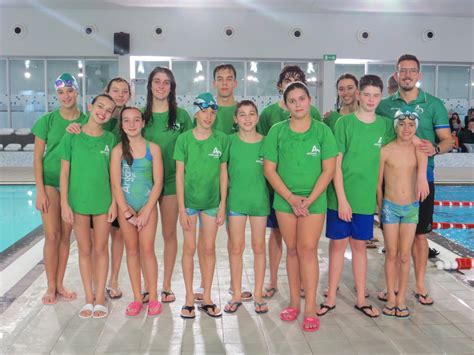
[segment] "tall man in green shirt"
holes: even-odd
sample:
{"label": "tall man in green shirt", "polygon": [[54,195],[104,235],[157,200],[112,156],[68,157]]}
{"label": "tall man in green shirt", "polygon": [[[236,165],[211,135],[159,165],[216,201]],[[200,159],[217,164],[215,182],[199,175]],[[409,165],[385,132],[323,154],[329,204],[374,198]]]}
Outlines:
{"label": "tall man in green shirt", "polygon": [[216,99],[218,106],[215,123],[212,128],[223,132],[228,135],[235,132],[234,116],[236,108],[236,101],[234,95],[234,91],[237,86],[236,73],[235,67],[231,64],[221,64],[216,66],[213,72],[213,85],[217,92]]}
{"label": "tall man in green shirt", "polygon": [[391,96],[381,101],[377,109],[377,113],[393,119],[395,113],[401,106],[407,106],[416,111],[420,119],[416,135],[424,141],[420,148],[428,157],[427,175],[431,194],[420,204],[419,213],[419,222],[417,226],[416,235],[412,250],[416,280],[415,297],[422,305],[432,305],[433,301],[428,292],[425,283],[425,276],[429,250],[427,238],[427,234],[431,232],[433,219],[435,187],[434,182],[434,155],[446,153],[451,150],[452,144],[447,111],[442,101],[418,88],[415,84],[422,79],[419,60],[413,55],[405,54],[398,59],[394,76],[399,86],[398,91]]}

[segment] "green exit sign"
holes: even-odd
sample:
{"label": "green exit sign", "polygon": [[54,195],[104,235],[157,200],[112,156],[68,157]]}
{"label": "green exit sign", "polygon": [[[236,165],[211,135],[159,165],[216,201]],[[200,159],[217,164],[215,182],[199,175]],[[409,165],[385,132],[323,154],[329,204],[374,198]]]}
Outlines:
{"label": "green exit sign", "polygon": [[323,60],[326,61],[335,61],[336,59],[336,54],[324,54],[323,56]]}

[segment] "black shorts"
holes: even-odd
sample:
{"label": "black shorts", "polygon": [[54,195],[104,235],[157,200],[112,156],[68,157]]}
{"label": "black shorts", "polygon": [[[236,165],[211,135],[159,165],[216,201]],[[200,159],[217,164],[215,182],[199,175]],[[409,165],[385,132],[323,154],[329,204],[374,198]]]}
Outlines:
{"label": "black shorts", "polygon": [[[118,220],[118,218],[116,218],[111,224],[112,227],[116,228],[120,228]],[[90,219],[90,228],[92,229],[94,228],[93,223],[93,219],[91,214]]]}
{"label": "black shorts", "polygon": [[429,186],[430,192],[428,196],[424,201],[420,203],[419,208],[419,221],[416,230],[416,234],[426,234],[432,232],[433,215],[434,211],[435,191],[435,186],[434,182],[429,182]]}

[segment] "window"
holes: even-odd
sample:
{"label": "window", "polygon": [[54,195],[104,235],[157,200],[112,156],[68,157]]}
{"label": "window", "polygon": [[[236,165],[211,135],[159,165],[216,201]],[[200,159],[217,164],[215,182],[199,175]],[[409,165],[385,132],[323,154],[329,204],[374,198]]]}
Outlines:
{"label": "window", "polygon": [[251,61],[246,63],[247,69],[245,80],[247,92],[246,90],[247,97],[278,95],[278,91],[277,86],[278,78],[282,68],[281,62],[263,62]]}
{"label": "window", "polygon": [[104,90],[110,80],[118,76],[118,61],[112,60],[85,60],[85,75],[86,97],[86,103],[90,103],[91,100],[97,95],[104,92]]}
{"label": "window", "polygon": [[366,74],[371,74],[379,76],[382,80],[384,87],[384,93],[388,92],[387,91],[386,89],[388,85],[388,81],[389,77],[393,75],[395,72],[395,65],[393,64],[368,64],[368,73]]}
{"label": "window", "polygon": [[172,64],[173,71],[177,84],[177,95],[182,96],[190,96],[194,97],[208,90],[207,85],[207,61],[197,60],[199,61],[173,61]]}
{"label": "window", "polygon": [[9,127],[8,110],[8,106],[9,100],[7,86],[7,64],[6,60],[0,60],[0,128],[4,128]]}
{"label": "window", "polygon": [[435,95],[435,86],[436,66],[434,65],[422,65],[421,68],[422,77],[420,83],[420,88],[432,95]]}
{"label": "window", "polygon": [[358,79],[362,76],[365,75],[365,65],[363,64],[335,64],[335,81],[340,76],[345,73],[349,73],[353,75]]}

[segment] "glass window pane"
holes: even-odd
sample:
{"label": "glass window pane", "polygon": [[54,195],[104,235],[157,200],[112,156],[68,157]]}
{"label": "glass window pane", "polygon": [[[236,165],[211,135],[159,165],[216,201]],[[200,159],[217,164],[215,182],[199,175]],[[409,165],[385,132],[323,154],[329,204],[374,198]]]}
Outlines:
{"label": "glass window pane", "polygon": [[436,69],[435,65],[422,65],[421,68],[422,77],[420,83],[420,88],[432,95],[435,95],[435,81]]}
{"label": "glass window pane", "polygon": [[[135,101],[134,105],[142,108],[145,104],[146,96],[146,90],[148,77],[151,71],[155,68],[159,66],[169,68],[170,66],[169,61],[135,61],[135,79],[139,79],[132,81],[132,91],[135,96]],[[145,79],[141,81],[140,79]]]}
{"label": "glass window pane", "polygon": [[7,69],[6,60],[0,60],[0,128],[6,128],[9,126],[8,117],[8,104],[7,81]]}
{"label": "glass window pane", "polygon": [[[82,60],[47,60],[47,75],[48,97],[48,111],[53,111],[59,106],[57,100],[55,88],[55,79],[60,75],[64,73],[68,73],[73,75],[76,79],[80,87],[79,90],[79,94],[83,93],[82,92],[82,69],[84,64]],[[81,103],[78,97],[78,103],[80,107]]]}
{"label": "glass window pane", "polygon": [[118,60],[85,60],[85,72],[86,94],[86,103],[88,103],[97,95],[103,92],[106,86],[111,79],[118,76]]}
{"label": "glass window pane", "polygon": [[31,128],[35,120],[45,113],[45,94],[44,71],[44,60],[27,60],[10,60],[10,66],[11,90],[11,104],[13,128]]}
{"label": "glass window pane", "polygon": [[177,83],[177,95],[182,96],[192,96],[194,97],[201,93],[206,92],[207,88],[207,61],[201,60],[203,61],[173,61],[172,64],[173,73]]}
{"label": "glass window pane", "polygon": [[237,79],[236,77],[238,83],[237,87],[234,91],[234,95],[237,100],[242,100],[244,93],[244,72],[245,62],[240,62],[220,61],[210,61],[209,82],[209,86],[215,94],[215,90],[212,85],[213,81],[213,72],[215,67],[221,64],[229,64],[233,65],[236,70],[237,74]]}
{"label": "glass window pane", "polygon": [[247,76],[245,81],[247,88],[247,96],[273,96],[278,95],[277,83],[279,75],[281,71],[281,62],[262,62],[252,61],[246,63],[247,69]]}
{"label": "glass window pane", "polygon": [[305,72],[306,80],[308,84],[310,90],[310,94],[314,97],[313,104],[317,106],[318,91],[318,87],[317,83],[319,79],[319,67],[318,62],[314,61],[309,62],[284,62],[284,66],[291,65],[297,65]]}
{"label": "glass window pane", "polygon": [[388,85],[388,78],[391,76],[395,73],[395,65],[391,64],[368,64],[368,74],[371,74],[379,76],[382,80],[384,85],[384,93],[388,92],[387,91],[386,89]]}
{"label": "glass window pane", "polygon": [[457,112],[461,117],[465,115],[469,107],[469,95],[470,73],[470,66],[446,66],[440,65],[438,68],[438,97],[443,100],[448,111]]}
{"label": "glass window pane", "polygon": [[338,77],[345,73],[349,73],[355,76],[356,76],[358,80],[361,76],[365,75],[365,65],[363,64],[335,64],[335,79],[337,80]]}

